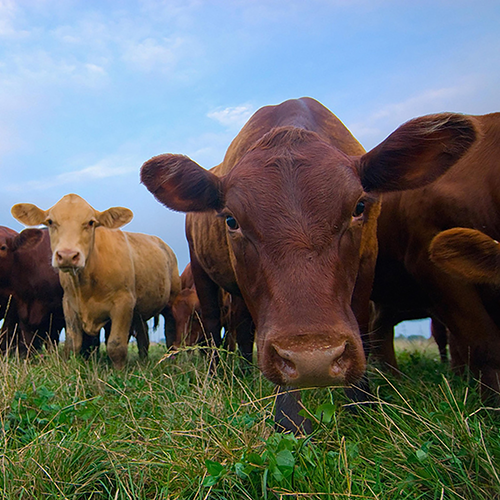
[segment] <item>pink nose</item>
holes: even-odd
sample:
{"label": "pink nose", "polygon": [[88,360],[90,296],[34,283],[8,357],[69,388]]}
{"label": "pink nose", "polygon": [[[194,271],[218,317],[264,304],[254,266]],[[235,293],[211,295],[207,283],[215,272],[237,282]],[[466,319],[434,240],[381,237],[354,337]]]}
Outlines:
{"label": "pink nose", "polygon": [[345,383],[346,372],[350,364],[346,349],[348,343],[344,341],[338,345],[327,345],[310,349],[305,346],[301,349],[292,349],[273,343],[272,345],[275,368],[280,374],[285,385],[296,387],[327,386]]}
{"label": "pink nose", "polygon": [[79,251],[68,249],[62,249],[55,252],[55,262],[57,267],[76,267],[80,266],[81,262],[81,255]]}

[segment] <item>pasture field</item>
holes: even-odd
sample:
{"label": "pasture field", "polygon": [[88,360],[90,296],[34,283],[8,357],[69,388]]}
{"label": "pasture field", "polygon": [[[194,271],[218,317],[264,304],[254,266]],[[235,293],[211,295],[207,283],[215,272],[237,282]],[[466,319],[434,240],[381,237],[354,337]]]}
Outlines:
{"label": "pasture field", "polygon": [[123,372],[114,371],[104,356],[89,363],[75,357],[65,362],[58,353],[44,353],[29,361],[7,358],[0,359],[1,446],[0,451],[0,498],[9,500],[42,499],[302,499],[500,499],[500,412],[481,406],[473,381],[463,381],[438,362],[437,350],[427,340],[398,346],[402,377],[385,376],[372,365],[368,368],[376,404],[351,411],[341,389],[318,389],[306,391],[303,403],[314,419],[314,433],[305,439],[276,433],[273,428],[274,389],[254,366],[242,371],[240,358],[231,353],[223,353],[216,377],[210,374],[206,357],[195,348],[169,357],[163,345],[153,345],[148,362],[138,362],[135,344],[130,346],[130,360]]}

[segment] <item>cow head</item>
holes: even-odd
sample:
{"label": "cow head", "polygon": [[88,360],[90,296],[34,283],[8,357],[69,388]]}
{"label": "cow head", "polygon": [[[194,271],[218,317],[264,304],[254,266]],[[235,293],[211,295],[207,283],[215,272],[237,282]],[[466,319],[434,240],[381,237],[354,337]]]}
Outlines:
{"label": "cow head", "polygon": [[[379,204],[377,195],[381,192],[417,188],[437,178],[461,157],[475,140],[475,131],[471,121],[459,115],[447,114],[416,119],[402,126],[375,149],[361,156],[349,156],[324,141],[316,133],[289,127],[273,129],[244,154],[226,176],[218,177],[184,156],[167,154],[154,157],[142,166],[141,180],[158,200],[171,209],[187,212],[213,211],[226,232],[230,259],[239,288],[256,326],[259,364],[265,376],[277,384],[298,387],[352,383],[360,378],[365,368],[365,359],[357,323],[351,306],[361,260],[370,247],[376,252],[375,230]],[[363,230],[370,226],[371,234]]]}
{"label": "cow head", "polygon": [[85,267],[93,248],[95,232],[98,227],[103,227],[114,229],[121,227],[132,219],[132,213],[128,208],[116,207],[100,212],[91,207],[86,201],[76,194],[67,194],[51,208],[47,210],[43,210],[32,204],[23,203],[14,205],[12,209],[12,215],[20,222],[29,226],[45,224],[49,229],[52,252],[52,266],[62,271],[77,271]]}
{"label": "cow head", "polygon": [[28,250],[37,246],[43,238],[43,232],[38,229],[26,229],[20,233],[6,227],[0,227],[0,283],[5,284],[9,282],[15,258],[15,252],[19,251]]}

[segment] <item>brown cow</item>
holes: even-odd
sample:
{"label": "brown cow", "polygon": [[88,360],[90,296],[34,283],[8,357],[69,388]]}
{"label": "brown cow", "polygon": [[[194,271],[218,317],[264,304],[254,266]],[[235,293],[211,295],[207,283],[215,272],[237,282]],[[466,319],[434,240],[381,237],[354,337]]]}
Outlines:
{"label": "brown cow", "polygon": [[256,328],[258,363],[264,375],[279,386],[300,387],[356,384],[365,372],[365,355],[360,334],[366,333],[369,319],[369,300],[377,251],[376,222],[380,206],[378,194],[387,191],[415,188],[433,181],[461,157],[475,140],[475,129],[468,118],[453,114],[434,115],[413,120],[402,126],[376,148],[367,154],[342,123],[329,110],[313,99],[304,98],[262,108],[255,113],[231,144],[221,164],[207,171],[185,156],[169,154],[154,157],[142,166],[141,180],[158,200],[171,209],[188,212],[186,226],[193,274],[202,309],[205,328],[213,337],[216,346],[221,344],[218,287],[243,298]]}
{"label": "brown cow", "polygon": [[172,306],[172,312],[175,319],[176,329],[176,335],[175,340],[172,345],[175,347],[179,347],[183,345],[192,346],[198,343],[203,337],[203,327],[201,323],[201,312],[199,300],[195,287],[190,264],[188,264],[180,276],[181,284],[181,290],[175,299]]}
{"label": "brown cow", "polygon": [[[176,323],[176,338],[173,346],[178,348],[182,345],[191,346],[201,343],[206,344],[207,340],[204,334],[204,329],[201,318],[202,313],[191,270],[191,266],[189,263],[181,275],[181,289],[172,306],[172,310]],[[240,297],[233,297],[227,292],[222,289],[219,298],[221,306],[221,324],[225,330],[224,344],[227,349],[234,351],[236,347],[236,337],[238,332],[247,332],[248,325],[241,324],[246,320],[246,309]],[[242,350],[242,355],[251,362],[253,343],[253,328],[250,324],[250,344],[244,352],[245,340],[240,339],[240,346]]]}
{"label": "brown cow", "polygon": [[[378,230],[379,252],[373,298],[378,314],[386,318],[398,311],[421,309],[436,317],[449,328],[450,352],[454,366],[459,358],[461,364],[468,365],[475,376],[480,377],[483,383],[496,391],[500,391],[500,316],[498,310],[499,288],[488,284],[477,284],[454,274],[447,273],[431,260],[429,250],[433,238],[443,231],[458,227],[480,230],[487,236],[496,240],[500,239],[500,210],[498,194],[500,190],[499,164],[500,152],[500,113],[465,117],[473,124],[479,138],[463,158],[433,184],[417,190],[384,195]],[[386,329],[374,333],[378,336],[374,346],[382,347],[382,356],[393,364],[392,330]],[[489,391],[484,391],[485,398]]]}
{"label": "brown cow", "polygon": [[126,362],[129,333],[132,328],[136,331],[140,357],[147,356],[149,343],[146,320],[161,313],[165,316],[166,328],[175,329],[170,307],[180,287],[176,258],[171,249],[158,237],[135,233],[129,233],[117,229],[132,220],[132,212],[126,208],[116,207],[100,212],[91,207],[85,200],[73,193],[65,196],[51,208],[44,211],[31,204],[17,204],[11,209],[15,218],[26,225],[46,224],[49,228],[52,251],[52,265],[59,270],[59,274],[64,293],[63,307],[67,326],[65,348],[67,353],[77,353],[81,350],[83,332],[94,337],[111,320],[111,328],[107,345],[107,352],[116,368],[122,368]]}
{"label": "brown cow", "polygon": [[58,344],[60,331],[65,327],[62,306],[63,291],[60,284],[58,275],[50,265],[50,243],[48,231],[36,229],[26,229],[19,234],[8,228],[0,227],[0,295],[9,306],[1,343],[1,348],[4,353],[10,348],[18,350],[22,356],[42,347],[43,342],[47,340],[52,344]]}

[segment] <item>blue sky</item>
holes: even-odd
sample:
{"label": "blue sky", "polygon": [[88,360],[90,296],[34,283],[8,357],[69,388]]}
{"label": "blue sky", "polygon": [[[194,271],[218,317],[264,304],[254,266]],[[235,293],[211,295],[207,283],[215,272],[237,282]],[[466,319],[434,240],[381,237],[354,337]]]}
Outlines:
{"label": "blue sky", "polygon": [[500,110],[500,1],[289,0],[164,0],[125,1],[87,0],[0,0],[0,224],[20,230],[21,226],[10,216],[10,207],[17,202],[32,202],[46,209],[67,193],[77,192],[99,210],[118,205],[133,209],[135,217],[126,229],[159,235],[176,251],[181,271],[189,259],[183,231],[184,216],[165,210],[139,182],[139,169],[144,161],[157,154],[171,152],[187,154],[208,169],[220,162],[231,140],[252,113],[260,107],[303,96],[313,96],[334,112],[369,150],[402,123],[415,116],[442,111],[481,114]]}

